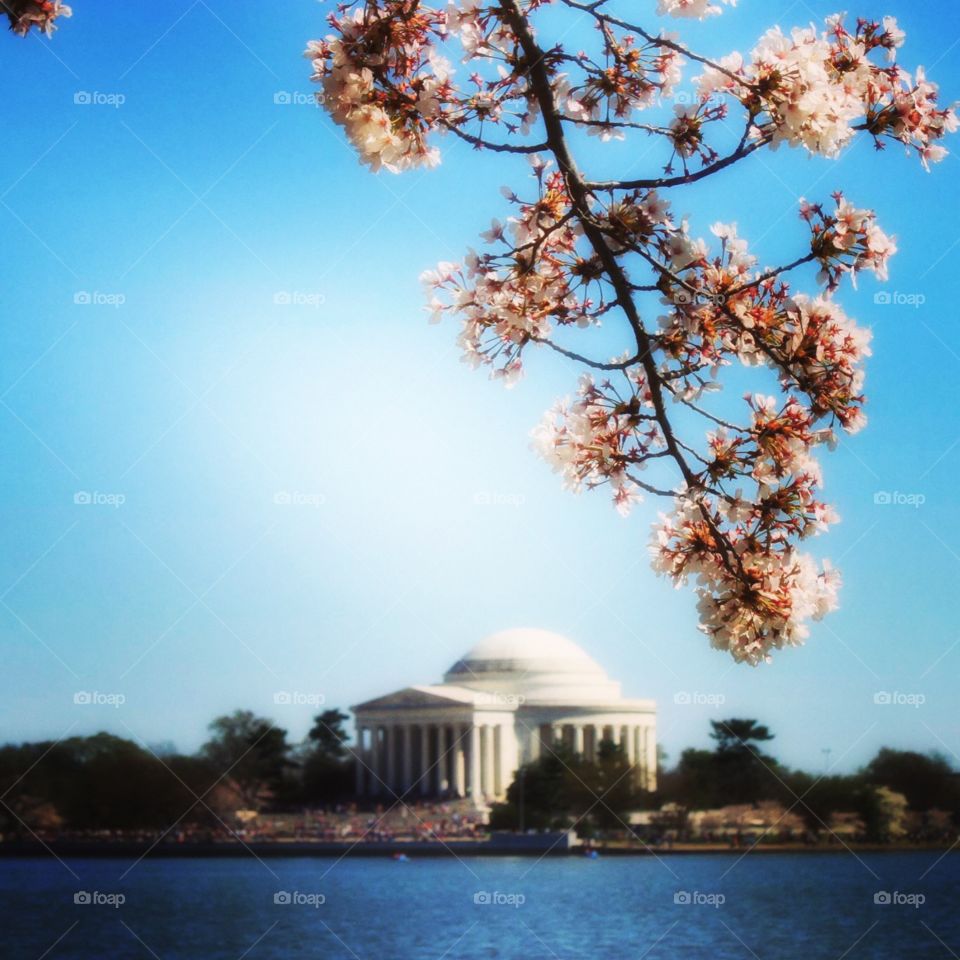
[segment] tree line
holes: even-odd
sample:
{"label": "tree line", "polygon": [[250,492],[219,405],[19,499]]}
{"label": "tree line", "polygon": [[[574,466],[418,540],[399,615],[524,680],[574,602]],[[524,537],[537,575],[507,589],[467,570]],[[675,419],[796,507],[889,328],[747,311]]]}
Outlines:
{"label": "tree line", "polygon": [[[346,714],[335,708],[319,712],[303,742],[291,743],[285,730],[245,709],[212,720],[209,739],[190,756],[160,747],[151,748],[108,733],[0,747],[0,832],[5,837],[26,837],[37,831],[166,830],[173,824],[199,828],[222,826],[224,815],[239,810],[290,812],[353,801],[354,762],[347,745]],[[784,766],[764,749],[775,736],[757,720],[734,718],[711,722],[712,749],[686,748],[671,768],[662,754],[656,792],[640,790],[618,743],[601,742],[594,762],[574,754],[560,741],[519,770],[503,802],[492,806],[491,826],[501,829],[554,829],[574,826],[584,836],[622,831],[632,811],[659,811],[657,823],[682,837],[689,812],[776,801],[800,817],[810,833],[822,836],[835,812],[856,814],[870,840],[896,839],[891,809],[937,815],[938,830],[960,828],[960,776],[943,756],[883,748],[857,773],[818,775]]]}
{"label": "tree line", "polygon": [[327,805],[350,797],[354,775],[346,743],[346,714],[333,708],[317,715],[303,743],[290,743],[287,732],[268,719],[243,709],[214,719],[209,726],[210,737],[196,753],[188,755],[142,745],[108,733],[0,747],[0,833],[8,837],[26,837],[38,830],[164,830],[174,823],[189,827],[217,827],[226,813],[240,809],[285,810]]}
{"label": "tree line", "polygon": [[809,836],[828,835],[831,816],[842,812],[857,816],[865,839],[881,842],[902,838],[905,816],[911,812],[931,840],[955,834],[960,826],[960,776],[942,755],[881,748],[865,767],[852,774],[815,774],[789,768],[762,749],[775,735],[754,719],[733,718],[711,722],[712,749],[686,748],[672,768],[667,768],[661,753],[656,791],[648,792],[636,787],[619,744],[602,742],[596,763],[588,763],[559,744],[520,771],[508,791],[505,803],[494,806],[491,821],[494,826],[511,829],[575,828],[583,836],[624,829],[632,810],[658,810],[647,832],[654,836],[667,830],[683,838],[690,812],[769,802],[778,803],[801,818]]}

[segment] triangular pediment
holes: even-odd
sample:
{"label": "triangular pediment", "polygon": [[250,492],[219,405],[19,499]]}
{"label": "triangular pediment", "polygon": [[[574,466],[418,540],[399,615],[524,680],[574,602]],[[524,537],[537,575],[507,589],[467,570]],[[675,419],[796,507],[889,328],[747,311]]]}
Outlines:
{"label": "triangular pediment", "polygon": [[452,685],[438,685],[434,686],[411,686],[352,707],[354,712],[409,707],[432,707],[472,705],[477,697],[476,692]]}

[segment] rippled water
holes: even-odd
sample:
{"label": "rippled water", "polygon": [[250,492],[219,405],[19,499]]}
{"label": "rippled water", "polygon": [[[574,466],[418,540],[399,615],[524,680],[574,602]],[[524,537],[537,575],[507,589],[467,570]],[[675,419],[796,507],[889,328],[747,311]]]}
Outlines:
{"label": "rippled water", "polygon": [[[0,860],[1,956],[26,960],[66,958],[159,958],[163,960],[295,960],[308,957],[472,960],[476,958],[589,958],[595,960],[682,958],[785,960],[948,957],[960,954],[960,855],[912,853],[854,855],[843,853],[682,856],[656,858],[470,859],[268,859],[145,860],[136,865],[118,860]],[[74,903],[76,893],[111,902]],[[878,892],[897,902],[875,903]]]}

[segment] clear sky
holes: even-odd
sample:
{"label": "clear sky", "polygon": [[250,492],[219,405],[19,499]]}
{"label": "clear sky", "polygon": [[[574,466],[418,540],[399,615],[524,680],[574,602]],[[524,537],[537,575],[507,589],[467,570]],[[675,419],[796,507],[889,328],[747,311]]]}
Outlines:
{"label": "clear sky", "polygon": [[[868,368],[870,426],[827,459],[827,492],[844,519],[817,548],[845,571],[842,609],[814,629],[806,647],[780,653],[770,667],[735,666],[696,632],[693,596],[653,576],[646,541],[658,504],[646,502],[624,521],[601,493],[574,497],[528,450],[528,432],[552,400],[575,386],[575,371],[554,355],[536,355],[525,381],[509,393],[459,364],[453,326],[428,327],[417,277],[440,259],[456,259],[506,207],[498,187],[523,184],[523,165],[446,142],[443,166],[398,177],[365,171],[309,96],[305,42],[324,34],[326,5],[290,0],[272,16],[262,5],[180,0],[150,5],[80,0],[53,40],[2,38],[4,152],[0,212],[4,241],[0,367],[0,521],[0,740],[54,738],[99,730],[194,749],[214,715],[243,706],[271,716],[299,739],[313,708],[274,704],[281,690],[345,706],[408,684],[432,682],[473,642],[503,626],[542,626],[573,636],[636,696],[657,698],[661,740],[673,759],[685,745],[705,743],[709,718],[757,716],[776,732],[775,753],[790,765],[853,770],[882,745],[960,753],[960,635],[954,615],[960,556],[957,302],[960,160],[956,151],[930,174],[894,147],[878,157],[866,140],[834,162],[786,150],[753,158],[727,175],[673,193],[674,206],[703,231],[715,219],[735,220],[766,264],[793,258],[804,241],[795,203],[842,188],[857,205],[874,207],[901,247],[887,285],[866,278],[840,295],[846,311],[874,329],[874,356]],[[902,62],[925,65],[948,101],[960,97],[960,9],[951,2],[868,1],[850,13],[897,15],[908,36]],[[714,22],[678,26],[690,43],[711,54],[746,48],[770,25],[804,25],[834,11],[820,1],[743,0]],[[77,691],[123,695],[122,706],[74,704]],[[880,491],[923,495],[923,505],[874,503]],[[877,692],[923,695],[920,705],[874,703]],[[613,155],[637,171],[646,165],[634,146]],[[878,291],[914,295],[914,302],[875,303]]]}

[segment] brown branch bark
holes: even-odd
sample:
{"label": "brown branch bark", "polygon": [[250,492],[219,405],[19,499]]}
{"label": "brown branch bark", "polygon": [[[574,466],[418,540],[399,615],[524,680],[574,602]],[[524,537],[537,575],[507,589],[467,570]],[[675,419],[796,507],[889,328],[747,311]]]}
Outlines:
{"label": "brown branch bark", "polygon": [[[644,369],[656,416],[669,456],[674,460],[689,491],[705,491],[703,481],[687,462],[667,414],[663,387],[653,353],[653,343],[643,324],[632,295],[632,287],[623,267],[609,244],[605,233],[593,217],[591,207],[591,192],[579,170],[566,141],[563,122],[556,104],[544,54],[534,38],[530,25],[517,0],[501,0],[502,18],[515,35],[523,53],[532,90],[540,108],[550,149],[564,177],[571,203],[582,225],[584,233],[604,269],[636,338],[638,360]],[[706,504],[701,499],[697,508],[716,541],[724,563],[733,575],[748,581],[740,559],[718,526]]]}

